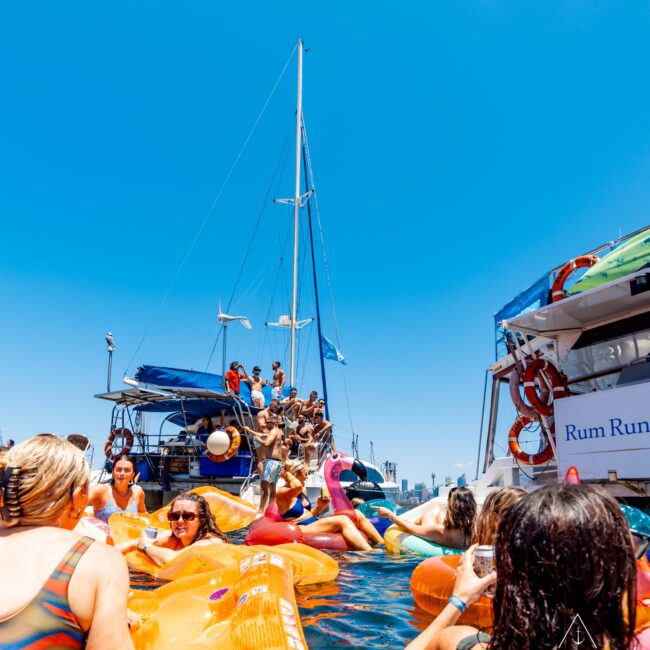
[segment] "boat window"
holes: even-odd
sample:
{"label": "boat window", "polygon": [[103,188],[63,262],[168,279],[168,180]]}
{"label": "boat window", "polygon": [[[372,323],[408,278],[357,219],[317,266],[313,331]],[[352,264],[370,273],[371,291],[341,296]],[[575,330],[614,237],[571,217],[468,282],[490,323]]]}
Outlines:
{"label": "boat window", "polygon": [[562,369],[570,381],[570,388],[572,393],[585,393],[600,390],[606,390],[617,386],[619,376],[621,368],[629,365],[632,361],[650,355],[650,329],[646,329],[605,341],[597,342],[591,345],[572,350],[562,364]]}
{"label": "boat window", "polygon": [[[367,481],[378,483],[383,483],[385,480],[379,472],[373,468],[367,467]],[[350,470],[343,470],[340,475],[339,480],[342,482],[354,482],[360,479],[355,473]]]}

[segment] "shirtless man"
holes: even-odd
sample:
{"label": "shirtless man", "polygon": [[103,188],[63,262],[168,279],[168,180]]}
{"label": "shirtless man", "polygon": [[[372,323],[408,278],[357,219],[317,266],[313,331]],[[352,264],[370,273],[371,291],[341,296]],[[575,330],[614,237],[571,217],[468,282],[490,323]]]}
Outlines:
{"label": "shirtless man", "polygon": [[315,449],[313,434],[314,430],[313,426],[309,423],[304,415],[300,415],[298,419],[298,426],[296,431],[296,435],[299,445],[303,445],[304,449],[304,462],[309,470],[310,465],[310,458],[311,454]]}
{"label": "shirtless man", "polygon": [[271,393],[273,398],[280,400],[282,399],[282,390],[286,383],[286,376],[285,371],[281,369],[281,365],[280,361],[275,361],[272,363],[273,375],[272,391]]}
{"label": "shirtless man", "polygon": [[242,370],[244,374],[243,381],[249,385],[251,392],[251,397],[254,407],[259,408],[264,408],[265,404],[265,399],[262,390],[263,386],[270,385],[267,381],[260,377],[261,370],[257,365],[253,369],[253,375],[249,376],[242,365]]}
{"label": "shirtless man", "polygon": [[317,391],[311,391],[308,399],[303,401],[300,410],[300,414],[304,414],[308,419],[312,419],[314,413],[318,407],[317,399],[318,395]]}
{"label": "shirtless man", "polygon": [[276,484],[282,468],[283,437],[284,421],[272,415],[268,422],[271,426],[270,430],[263,432],[258,432],[246,427],[246,430],[253,434],[264,453],[264,460],[260,480],[261,493],[258,514],[262,515],[265,511],[267,506],[275,499],[276,491]]}
{"label": "shirtless man", "polygon": [[298,416],[302,402],[300,398],[297,397],[297,388],[291,388],[290,391],[289,396],[281,400],[281,404],[285,407],[286,416],[291,420],[295,421]]}
{"label": "shirtless man", "polygon": [[[269,420],[277,417],[278,412],[280,405],[277,400],[271,400],[268,407],[258,412],[256,416],[256,432],[247,428],[246,430],[253,433],[267,433],[272,427]],[[253,444],[256,453],[257,461],[258,475],[262,475],[263,464],[266,457],[264,447],[254,438]]]}
{"label": "shirtless man", "polygon": [[325,443],[329,443],[332,452],[336,451],[332,435],[332,423],[325,419],[322,411],[317,410],[314,414],[313,419],[314,423],[313,432],[313,438],[315,442]]}

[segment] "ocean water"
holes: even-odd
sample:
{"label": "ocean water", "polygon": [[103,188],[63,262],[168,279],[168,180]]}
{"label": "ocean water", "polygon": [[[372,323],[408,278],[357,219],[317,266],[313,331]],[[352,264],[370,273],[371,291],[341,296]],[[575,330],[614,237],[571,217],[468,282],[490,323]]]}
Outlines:
{"label": "ocean water", "polygon": [[[360,650],[380,648],[402,649],[432,620],[431,616],[416,606],[409,587],[411,574],[422,558],[414,557],[389,557],[382,549],[365,553],[331,553],[340,565],[340,572],[335,582],[296,588],[296,597],[305,636],[310,650],[322,650],[346,647],[353,647]],[[142,588],[154,588],[162,584],[149,576],[131,572],[131,586]],[[228,534],[233,543],[242,544],[245,536],[245,530]]]}

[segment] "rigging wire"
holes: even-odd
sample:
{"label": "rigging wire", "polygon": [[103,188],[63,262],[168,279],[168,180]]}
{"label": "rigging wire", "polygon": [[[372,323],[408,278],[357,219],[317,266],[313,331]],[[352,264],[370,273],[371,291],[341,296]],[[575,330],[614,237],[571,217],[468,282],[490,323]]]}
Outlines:
{"label": "rigging wire", "polygon": [[[302,129],[307,161],[317,220],[321,242],[321,249],[323,257],[325,272],[326,277],[335,333],[337,348],[342,349],[338,324],[334,302],[332,285],[326,253],[323,230],[320,215],[318,196],[316,189],[307,134],[303,115],[302,122]],[[344,389],[351,432],[354,436],[354,428],[351,411],[348,387],[343,365],[341,364],[341,373]]]}
{"label": "rigging wire", "polygon": [[211,205],[199,227],[172,279],[142,338],[138,344],[128,364],[124,374],[128,373],[131,366],[159,315],[170,293],[182,271],[205,227],[236,167],[271,100],[297,48],[297,44],[291,52],[254,122],[217,193]]}

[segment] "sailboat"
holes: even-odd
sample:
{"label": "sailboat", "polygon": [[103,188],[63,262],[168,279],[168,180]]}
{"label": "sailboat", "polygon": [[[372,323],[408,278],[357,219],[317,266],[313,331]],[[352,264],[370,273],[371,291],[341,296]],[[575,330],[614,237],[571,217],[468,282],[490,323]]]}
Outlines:
{"label": "sailboat", "polygon": [[[218,319],[222,326],[222,373],[218,374],[154,365],[142,365],[132,377],[123,377],[126,388],[99,393],[95,397],[113,403],[110,431],[105,447],[108,473],[110,461],[126,451],[135,460],[140,481],[151,507],[157,507],[178,492],[204,485],[213,485],[256,503],[259,493],[256,459],[251,438],[245,428],[255,428],[255,416],[261,410],[254,405],[248,385],[242,383],[240,396],[234,396],[225,385],[228,327],[238,321],[248,330],[252,326],[246,316],[225,314],[219,305]],[[325,358],[344,359],[336,347],[323,336],[316,269],[311,203],[315,193],[308,172],[308,152],[302,111],[303,83],[303,41],[299,40],[297,46],[297,95],[295,121],[294,180],[293,197],[274,201],[293,206],[291,312],[266,325],[289,333],[289,375],[287,385],[282,388],[282,396],[287,398],[290,386],[296,386],[298,365],[298,338],[300,330],[313,324],[317,328],[322,389],[326,419],[330,420],[325,363]],[[307,215],[314,290],[315,315],[301,319],[299,313],[299,267],[301,212],[305,207]],[[218,459],[206,449],[206,442],[197,432],[203,416],[208,416],[219,425],[230,424],[241,433],[239,446],[233,454],[227,453]],[[375,464],[364,460],[371,485],[379,498],[397,496],[398,487],[394,480],[387,481]],[[328,450],[323,446],[319,451],[306,487],[310,497],[316,498],[325,483],[321,468]],[[151,432],[150,415],[158,413],[162,419],[157,432]],[[346,487],[356,480],[356,476],[341,475],[341,484]],[[271,397],[270,386],[263,389],[267,405]],[[169,436],[170,425],[176,428],[175,435]],[[115,346],[109,344],[109,360]],[[357,449],[353,432],[353,452]],[[303,172],[305,186],[302,190]]]}

